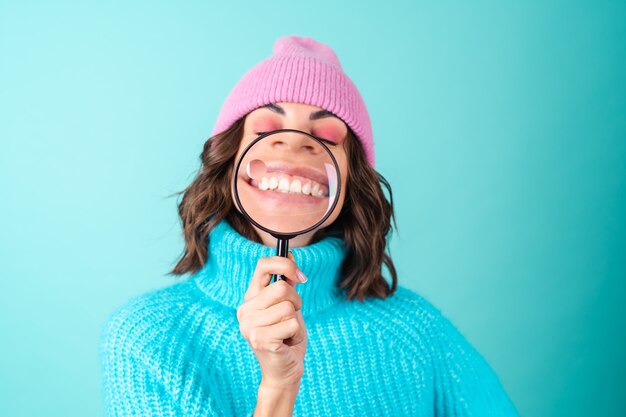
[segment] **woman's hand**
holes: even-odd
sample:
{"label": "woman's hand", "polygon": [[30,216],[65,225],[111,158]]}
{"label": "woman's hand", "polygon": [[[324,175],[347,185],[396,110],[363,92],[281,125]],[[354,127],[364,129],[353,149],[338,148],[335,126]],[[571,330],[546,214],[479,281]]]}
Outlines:
{"label": "woman's hand", "polygon": [[[258,262],[249,287],[244,297],[244,302],[237,310],[237,317],[240,324],[240,331],[252,348],[261,367],[262,373],[261,388],[297,393],[304,370],[304,358],[308,338],[301,312],[302,301],[294,286],[301,281],[299,275],[306,279],[295,263],[293,256],[289,251],[289,258],[275,256],[262,258]],[[270,285],[271,274],[283,274],[287,280],[279,280]]]}

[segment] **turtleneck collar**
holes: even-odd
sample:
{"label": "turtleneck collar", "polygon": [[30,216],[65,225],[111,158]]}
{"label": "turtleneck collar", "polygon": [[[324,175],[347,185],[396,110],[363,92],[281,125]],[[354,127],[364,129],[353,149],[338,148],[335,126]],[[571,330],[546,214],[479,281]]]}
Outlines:
{"label": "turtleneck collar", "polygon": [[[205,294],[216,301],[235,309],[244,302],[244,298],[257,263],[261,257],[276,256],[276,249],[250,240],[240,234],[224,219],[211,231],[208,241],[208,257],[204,267],[191,277]],[[325,310],[345,299],[345,291],[337,287],[342,263],[347,253],[343,239],[336,237],[326,237],[321,240],[308,246],[290,249],[298,266],[308,278],[308,282],[296,284],[296,290],[302,299],[302,315],[307,316]]]}

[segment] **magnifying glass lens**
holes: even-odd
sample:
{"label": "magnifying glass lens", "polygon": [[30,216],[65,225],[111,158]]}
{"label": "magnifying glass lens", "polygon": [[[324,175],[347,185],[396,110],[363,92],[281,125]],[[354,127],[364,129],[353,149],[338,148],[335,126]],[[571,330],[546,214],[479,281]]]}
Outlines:
{"label": "magnifying glass lens", "polygon": [[331,209],[337,197],[337,187],[338,175],[334,160],[326,147],[306,133],[297,131],[279,131],[261,138],[248,148],[238,165],[236,176],[236,190],[240,205],[249,217],[265,228],[282,235],[296,235],[314,226],[322,220]]}

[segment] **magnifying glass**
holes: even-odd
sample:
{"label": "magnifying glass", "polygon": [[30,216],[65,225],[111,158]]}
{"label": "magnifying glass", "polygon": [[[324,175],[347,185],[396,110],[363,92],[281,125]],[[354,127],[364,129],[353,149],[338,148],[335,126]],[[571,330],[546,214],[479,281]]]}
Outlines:
{"label": "magnifying glass", "polygon": [[[320,226],[330,215],[337,204],[341,190],[340,170],[336,159],[322,139],[303,131],[292,129],[280,129],[261,134],[248,145],[241,154],[236,164],[233,179],[233,188],[236,204],[244,216],[254,225],[277,239],[277,256],[287,257],[290,239],[313,230]],[[271,282],[286,279],[283,275],[273,275]]]}

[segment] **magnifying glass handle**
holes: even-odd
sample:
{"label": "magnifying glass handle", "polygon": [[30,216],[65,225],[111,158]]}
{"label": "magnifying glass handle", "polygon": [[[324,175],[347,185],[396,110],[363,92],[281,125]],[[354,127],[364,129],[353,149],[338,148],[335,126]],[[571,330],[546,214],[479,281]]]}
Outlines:
{"label": "magnifying glass handle", "polygon": [[[289,239],[279,238],[277,238],[277,256],[286,257],[288,257],[288,251]],[[272,276],[271,283],[273,283],[279,280],[284,280],[286,279],[284,275],[280,274],[273,274]]]}

